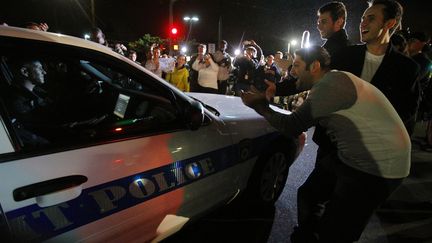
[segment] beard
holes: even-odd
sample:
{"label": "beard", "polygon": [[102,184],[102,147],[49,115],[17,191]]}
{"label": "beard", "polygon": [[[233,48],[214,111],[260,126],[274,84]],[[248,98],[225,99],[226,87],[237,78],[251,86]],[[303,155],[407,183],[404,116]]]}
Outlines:
{"label": "beard", "polygon": [[295,84],[296,86],[297,91],[303,92],[302,91],[310,90],[312,87],[312,80],[310,76],[311,75],[302,75],[298,77]]}

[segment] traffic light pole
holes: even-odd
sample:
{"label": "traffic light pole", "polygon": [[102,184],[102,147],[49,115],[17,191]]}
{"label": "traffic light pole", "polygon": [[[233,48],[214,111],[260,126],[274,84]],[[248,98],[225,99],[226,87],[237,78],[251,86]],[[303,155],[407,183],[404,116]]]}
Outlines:
{"label": "traffic light pole", "polygon": [[187,36],[186,41],[187,43],[189,40],[189,39],[192,27],[192,21],[189,21],[189,27]]}
{"label": "traffic light pole", "polygon": [[[169,7],[169,24],[170,32],[173,24],[173,7],[174,3],[178,0],[170,0]],[[169,39],[169,54],[171,57],[172,53],[172,38],[170,34]]]}

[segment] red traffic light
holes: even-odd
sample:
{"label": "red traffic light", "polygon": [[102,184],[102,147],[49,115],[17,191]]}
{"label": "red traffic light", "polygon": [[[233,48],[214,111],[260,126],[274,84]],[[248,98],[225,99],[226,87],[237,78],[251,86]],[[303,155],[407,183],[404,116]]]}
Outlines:
{"label": "red traffic light", "polygon": [[178,29],[176,27],[172,27],[171,29],[171,33],[172,35],[176,35],[178,33]]}

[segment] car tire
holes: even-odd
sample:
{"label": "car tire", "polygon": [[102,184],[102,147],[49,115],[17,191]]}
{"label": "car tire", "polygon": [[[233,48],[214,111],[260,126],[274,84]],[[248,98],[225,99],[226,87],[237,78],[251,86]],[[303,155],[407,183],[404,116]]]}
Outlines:
{"label": "car tire", "polygon": [[289,173],[289,168],[293,162],[293,155],[290,155],[286,150],[291,147],[285,145],[277,145],[266,150],[258,159],[253,170],[244,196],[247,203],[256,206],[273,206],[276,201],[277,201],[283,190]]}

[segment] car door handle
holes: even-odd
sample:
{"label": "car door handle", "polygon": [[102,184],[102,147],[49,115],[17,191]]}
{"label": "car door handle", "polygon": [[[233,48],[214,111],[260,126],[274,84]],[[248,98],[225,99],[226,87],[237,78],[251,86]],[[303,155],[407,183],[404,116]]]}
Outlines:
{"label": "car door handle", "polygon": [[15,201],[20,201],[35,197],[46,195],[52,193],[74,187],[78,186],[86,182],[89,179],[85,176],[81,175],[70,175],[72,176],[67,176],[40,182],[22,187],[18,188],[13,191],[13,197]]}

